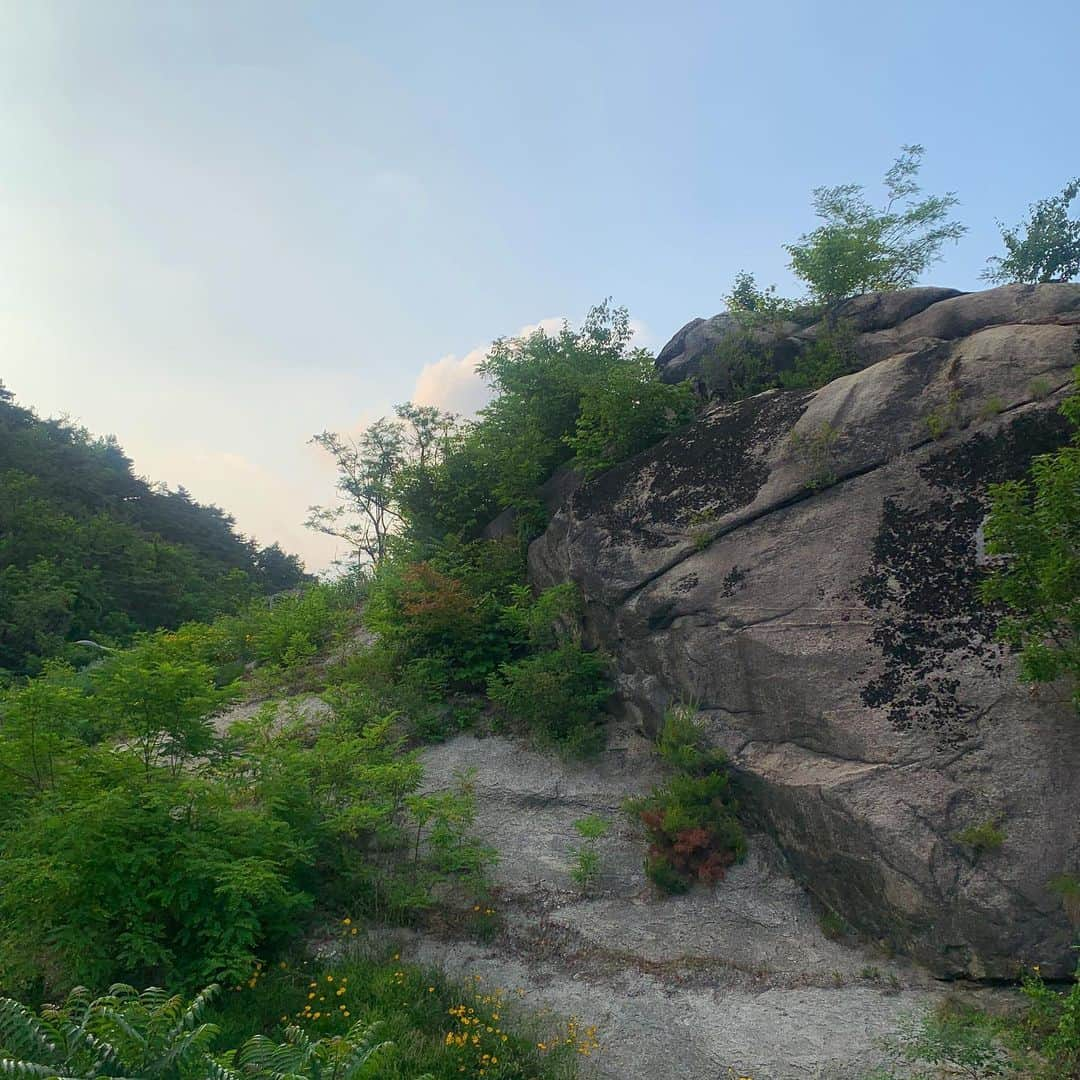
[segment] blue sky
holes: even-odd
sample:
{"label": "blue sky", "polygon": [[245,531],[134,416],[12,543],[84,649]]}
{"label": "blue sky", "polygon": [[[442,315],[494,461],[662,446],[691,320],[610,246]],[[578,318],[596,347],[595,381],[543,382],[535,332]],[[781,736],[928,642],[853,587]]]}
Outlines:
{"label": "blue sky", "polygon": [[461,407],[475,398],[470,365],[487,341],[550,318],[578,318],[606,295],[629,307],[645,342],[657,347],[691,317],[715,313],[735,273],[744,268],[795,293],[782,245],[813,225],[808,196],[813,186],[860,180],[873,190],[902,143],[926,144],[925,189],[957,191],[969,232],[927,279],[969,289],[999,242],[994,218],[1017,221],[1029,204],[1080,171],[1075,79],[1080,6],[1074,2],[900,3],[296,3],[0,0],[0,378],[42,414],[71,413],[96,431],[116,433],[143,472],[228,507],[262,542],[277,539],[324,566],[334,546],[299,527],[308,504],[329,499],[333,473],[305,439],[322,428],[354,430],[415,393]]}

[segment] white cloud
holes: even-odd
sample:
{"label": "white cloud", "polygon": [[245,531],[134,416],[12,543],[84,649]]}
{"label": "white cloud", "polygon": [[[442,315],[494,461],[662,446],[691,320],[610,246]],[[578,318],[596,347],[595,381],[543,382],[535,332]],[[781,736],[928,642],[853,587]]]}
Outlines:
{"label": "white cloud", "polygon": [[643,321],[632,318],[630,320],[631,338],[631,342],[634,347],[653,349],[657,344],[650,328]]}
{"label": "white cloud", "polygon": [[[489,399],[491,393],[476,370],[487,354],[488,346],[473,349],[463,355],[448,354],[424,366],[417,378],[412,398],[418,404],[433,405],[445,410],[467,416],[473,416]],[[563,317],[550,317],[520,328],[512,337],[526,336],[540,328],[551,335],[561,329],[564,321]]]}

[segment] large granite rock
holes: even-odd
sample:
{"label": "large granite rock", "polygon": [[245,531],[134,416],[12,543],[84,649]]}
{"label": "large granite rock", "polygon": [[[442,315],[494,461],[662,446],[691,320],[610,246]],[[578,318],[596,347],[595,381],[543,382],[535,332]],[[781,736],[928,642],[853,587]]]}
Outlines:
{"label": "large granite rock", "polygon": [[[843,302],[831,312],[828,319],[801,328],[794,322],[784,322],[770,328],[756,328],[748,334],[750,347],[760,353],[767,367],[778,373],[788,369],[801,351],[827,328],[842,324],[856,334],[854,349],[859,366],[871,364],[905,349],[959,339],[991,326],[1052,322],[1061,317],[1067,320],[1076,314],[1076,286],[1067,284],[1011,285],[976,293],[965,293],[941,287],[915,287],[894,292],[864,294]],[[746,333],[736,318],[724,312],[709,319],[695,319],[679,330],[660,352],[655,363],[663,382],[692,381],[703,394],[710,363],[726,341]]]}
{"label": "large granite rock", "polygon": [[[1055,406],[1069,389],[1080,327],[1080,285],[1009,286],[940,300],[890,326],[872,322],[856,343],[870,365],[813,393],[771,391],[736,404],[714,404],[686,431],[582,486],[571,495],[530,550],[530,573],[538,585],[574,579],[587,597],[587,634],[614,656],[621,707],[647,729],[654,729],[670,701],[694,700],[740,773],[750,805],[812,892],[861,930],[908,952],[942,976],[1012,977],[1023,962],[1064,977],[1075,967],[1074,931],[1049,881],[1080,870],[1080,726],[1064,688],[1029,689],[1017,681],[1015,660],[994,639],[997,614],[980,604],[981,534],[988,484],[1024,474],[1033,455],[1061,444],[1068,434]],[[960,831],[993,820],[1007,837],[1001,849],[979,853],[956,839]]]}

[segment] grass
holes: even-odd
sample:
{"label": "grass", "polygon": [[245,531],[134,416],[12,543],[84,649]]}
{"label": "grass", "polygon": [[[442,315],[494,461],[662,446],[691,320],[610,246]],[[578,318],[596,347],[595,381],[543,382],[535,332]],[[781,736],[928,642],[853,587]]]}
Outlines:
{"label": "grass", "polygon": [[852,929],[845,919],[834,911],[829,910],[822,913],[819,918],[819,926],[824,936],[830,940],[840,940],[850,935]]}
{"label": "grass", "polygon": [[579,1075],[579,1062],[600,1050],[595,1031],[575,1019],[562,1019],[548,1012],[532,1012],[523,994],[483,986],[479,976],[457,984],[438,973],[401,962],[397,954],[374,957],[361,945],[347,950],[349,955],[337,960],[285,962],[255,972],[245,984],[229,989],[209,1018],[221,1028],[218,1044],[221,1048],[239,1045],[253,1034],[264,1033],[279,1042],[287,1024],[298,1024],[313,1038],[344,1033],[356,1020],[380,1024],[377,1038],[394,1044],[373,1063],[372,1076],[384,1080],[413,1080],[425,1074],[436,1080],[457,1080],[481,1076],[501,1080],[572,1080]]}
{"label": "grass", "polygon": [[955,838],[957,842],[970,848],[977,854],[999,850],[1007,838],[1005,832],[1000,829],[995,821],[989,820],[980,824],[970,826],[956,834]]}

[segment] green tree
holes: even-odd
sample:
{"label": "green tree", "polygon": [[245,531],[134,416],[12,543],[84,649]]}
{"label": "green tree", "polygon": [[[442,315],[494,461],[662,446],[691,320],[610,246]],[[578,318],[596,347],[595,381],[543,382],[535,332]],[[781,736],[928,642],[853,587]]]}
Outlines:
{"label": "green tree", "polygon": [[160,634],[112,658],[94,674],[95,702],[106,728],[136,748],[147,776],[162,759],[169,758],[175,771],[185,758],[205,751],[213,741],[213,731],[210,716],[235,694],[235,688],[219,688],[215,685],[214,668],[205,661],[187,656],[177,649],[172,635]]}
{"label": "green tree", "polygon": [[1068,182],[1060,193],[1038,201],[1030,207],[1027,219],[1011,229],[999,223],[1006,252],[1005,256],[992,256],[982,276],[986,280],[997,283],[1020,282],[1025,283],[1064,282],[1080,276],[1080,217],[1069,217],[1069,208],[1080,193],[1080,177]]}
{"label": "green tree", "polygon": [[343,540],[355,551],[358,566],[377,567],[388,554],[392,537],[402,529],[403,518],[400,500],[403,478],[409,469],[424,471],[437,467],[451,442],[456,422],[454,417],[433,407],[406,403],[395,408],[396,419],[384,417],[371,424],[356,441],[325,430],[311,439],[333,457],[338,472],[337,489],[343,501],[334,507],[312,506],[306,523],[308,527]]}
{"label": "green tree", "polygon": [[495,475],[494,490],[501,505],[526,509],[535,508],[537,487],[574,454],[568,440],[574,436],[586,393],[609,375],[627,365],[641,372],[641,353],[631,346],[632,333],[628,311],[606,302],[590,310],[579,330],[566,325],[555,335],[539,329],[522,338],[497,340],[478,370],[495,392],[492,401],[481,411],[475,437],[482,441]]}
{"label": "green tree", "polygon": [[653,357],[644,350],[636,350],[626,361],[605,371],[582,392],[574,433],[563,437],[575,454],[574,466],[590,477],[654,444],[689,421],[694,414],[695,400],[690,384],[668,385],[658,379]]}
{"label": "green tree", "polygon": [[829,306],[862,292],[899,289],[913,285],[927,268],[939,259],[944,242],[959,239],[967,227],[947,218],[958,200],[954,193],[922,197],[917,178],[925,148],[907,144],[884,177],[887,200],[880,210],[871,205],[859,183],[817,188],[813,193],[813,207],[823,223],[787,247],[793,272],[807,284],[814,300]]}
{"label": "green tree", "polygon": [[0,794],[10,798],[44,791],[56,784],[58,771],[63,765],[71,750],[78,745],[77,734],[86,705],[84,691],[70,684],[71,670],[55,663],[46,677],[31,680],[24,685],[10,689],[0,697]]}
{"label": "green tree", "polygon": [[1080,543],[1080,393],[1067,399],[1060,410],[1077,428],[1070,443],[1055,452],[1034,458],[1028,479],[994,485],[990,492],[991,509],[985,525],[987,551],[1002,561],[983,584],[983,596],[989,602],[1003,604],[1008,613],[998,629],[1001,638],[1019,649],[1021,679],[1030,682],[1049,682],[1065,676],[1073,682],[1073,700],[1080,710]]}
{"label": "green tree", "polygon": [[127,643],[134,634],[237,610],[258,593],[284,590],[307,580],[298,560],[275,547],[262,549],[236,532],[234,520],[217,507],[199,505],[182,488],[174,492],[135,476],[132,463],[113,438],[99,439],[63,420],[42,420],[0,387],[0,681],[40,671],[44,658],[71,653],[69,643],[85,637],[115,645]]}

